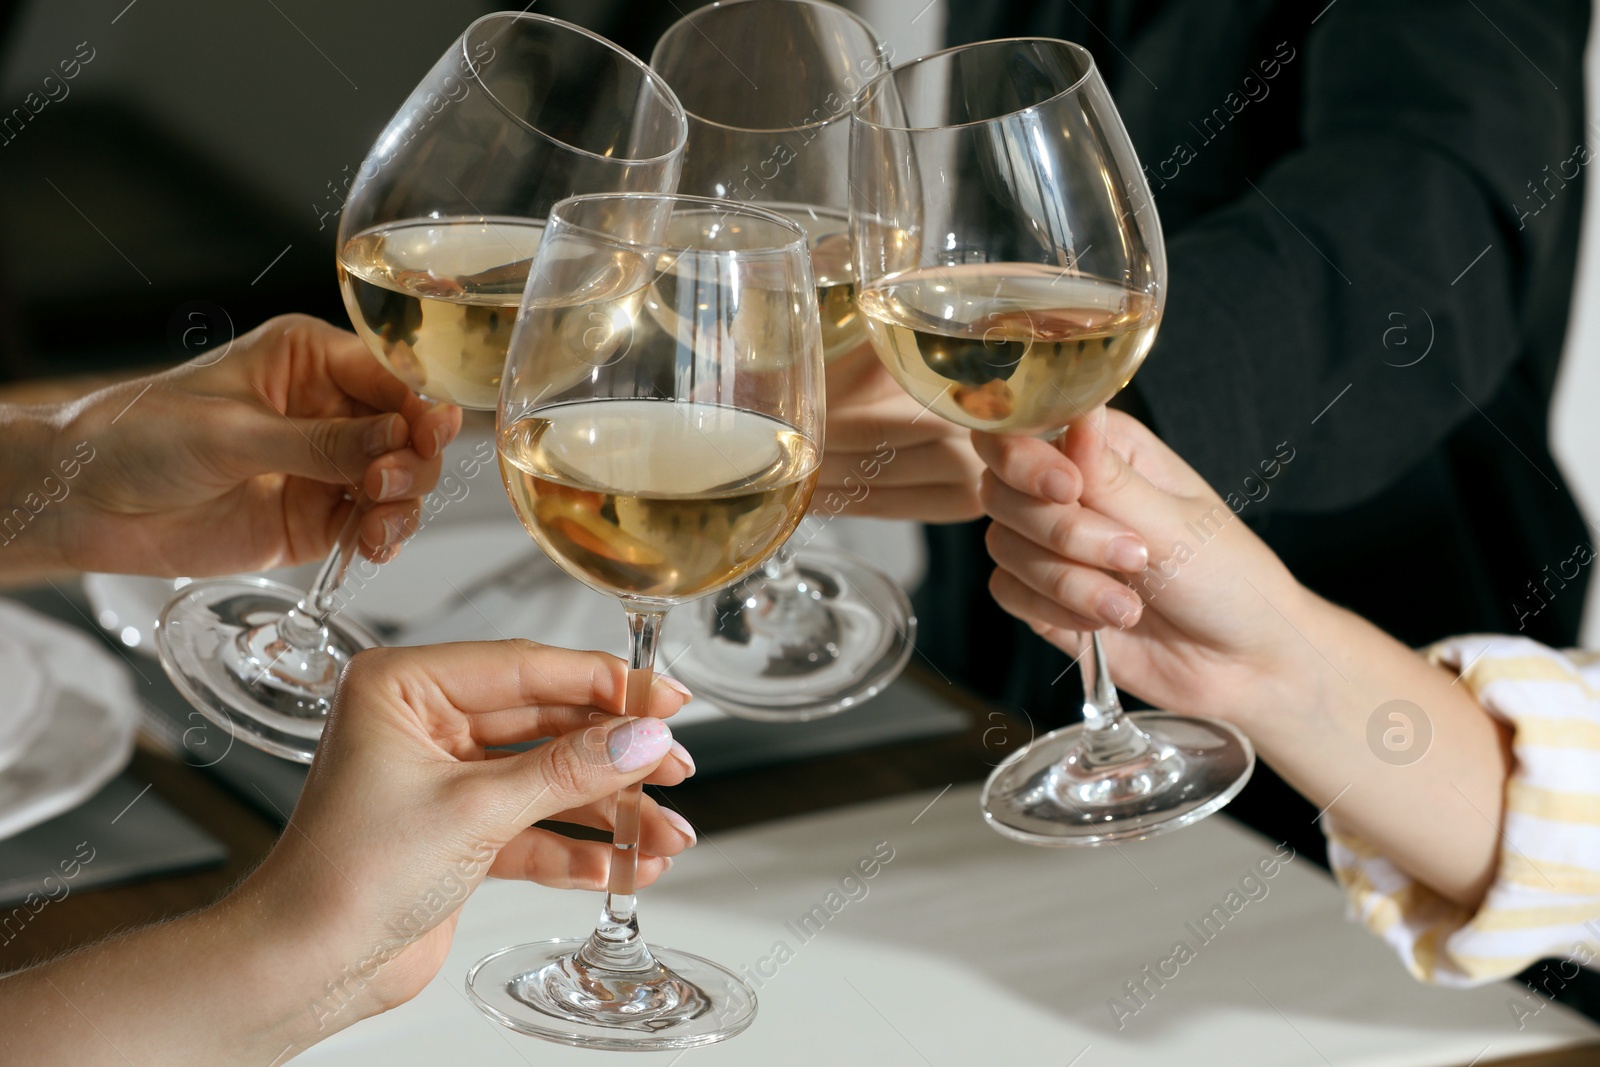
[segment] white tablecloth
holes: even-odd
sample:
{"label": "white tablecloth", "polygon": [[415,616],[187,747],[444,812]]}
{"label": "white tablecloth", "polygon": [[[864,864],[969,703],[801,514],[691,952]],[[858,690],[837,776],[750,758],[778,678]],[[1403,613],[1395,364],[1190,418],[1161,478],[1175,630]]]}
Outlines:
{"label": "white tablecloth", "polygon": [[[1343,897],[1325,874],[1298,858],[1262,880],[1256,864],[1274,854],[1273,844],[1218,818],[1150,842],[1084,851],[1039,850],[1003,840],[981,824],[974,786],[896,800],[703,839],[641,903],[647,936],[758,974],[760,1013],[752,1028],[727,1043],[680,1053],[627,1054],[633,1064],[882,1065],[1047,1065],[1051,1067],[1239,1067],[1453,1067],[1600,1038],[1600,1028],[1551,1004],[1519,1029],[1507,1002],[1522,995],[1509,984],[1462,992],[1426,988],[1413,982],[1384,947],[1343,916]],[[461,989],[470,963],[503,944],[578,934],[593,924],[596,896],[494,881],[468,901],[451,956],[434,982],[414,1002],[337,1035],[295,1062],[326,1065],[593,1064],[626,1055],[563,1048],[511,1033],[478,1014]],[[870,880],[841,883],[860,860],[892,847],[894,857]],[[828,918],[819,933],[798,929],[800,918],[820,904]],[[1229,917],[1200,930],[1201,920],[1219,904]],[[1124,985],[1141,979],[1147,994],[1141,1007]],[[1186,962],[1170,963],[1180,939],[1192,950]],[[1107,1002],[1121,998],[1120,1029]]]}

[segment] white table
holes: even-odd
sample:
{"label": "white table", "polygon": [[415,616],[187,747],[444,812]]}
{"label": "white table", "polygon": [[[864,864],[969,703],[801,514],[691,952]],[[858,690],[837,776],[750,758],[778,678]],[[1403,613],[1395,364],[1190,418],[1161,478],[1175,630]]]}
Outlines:
{"label": "white table", "polygon": [[[761,980],[759,1017],[750,1029],[727,1043],[680,1053],[631,1054],[634,1064],[870,1065],[917,1067],[956,1065],[1347,1067],[1456,1067],[1600,1038],[1600,1028],[1552,1004],[1519,1031],[1507,1002],[1520,995],[1509,983],[1463,992],[1416,985],[1384,946],[1344,917],[1342,896],[1326,875],[1302,858],[1286,864],[1203,945],[1191,929],[1273,850],[1273,844],[1221,818],[1146,843],[1082,851],[1039,850],[1005,841],[982,825],[972,786],[753,828],[703,841],[642,898],[641,919],[650,938],[772,976]],[[462,991],[463,975],[476,958],[506,943],[579,934],[595,919],[598,897],[493,881],[470,899],[444,970],[414,1002],[337,1035],[295,1062],[328,1065],[498,1065],[620,1062],[623,1054],[570,1049],[507,1032],[477,1013]],[[792,927],[882,841],[894,849],[894,858],[848,900],[808,942]],[[1195,953],[1118,1028],[1107,1002],[1115,996],[1134,1008],[1123,985],[1169,957],[1181,938]],[[786,963],[769,962],[779,941],[795,952]]]}

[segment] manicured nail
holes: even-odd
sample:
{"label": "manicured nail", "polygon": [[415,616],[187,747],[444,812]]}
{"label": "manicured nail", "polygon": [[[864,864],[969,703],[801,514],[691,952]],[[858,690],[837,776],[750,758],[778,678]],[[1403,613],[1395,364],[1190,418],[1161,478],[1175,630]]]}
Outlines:
{"label": "manicured nail", "polygon": [[697,843],[697,835],[693,828],[685,818],[673,810],[663,807],[661,813],[665,820],[675,829],[688,838],[691,844]]}
{"label": "manicured nail", "polygon": [[404,523],[398,518],[391,517],[383,519],[382,524],[384,535],[381,547],[385,548],[399,544],[403,540],[404,532]]}
{"label": "manicured nail", "polygon": [[659,762],[667,753],[673,740],[670,730],[661,720],[650,718],[632,718],[611,730],[607,736],[607,756],[617,771],[630,772]]}
{"label": "manicured nail", "polygon": [[444,449],[447,443],[447,430],[443,427],[438,427],[434,432],[435,456],[439,455]]}
{"label": "manicured nail", "polygon": [[1108,592],[1099,597],[1096,602],[1096,611],[1100,618],[1113,626],[1122,627],[1137,617],[1140,607],[1140,601],[1131,593]]}
{"label": "manicured nail", "polygon": [[693,694],[684,684],[672,677],[665,675],[657,675],[656,680],[672,689],[687,698],[692,698]]}
{"label": "manicured nail", "polygon": [[401,468],[386,468],[381,471],[381,478],[379,500],[387,501],[401,498],[409,494],[413,487],[415,481],[409,472]]}
{"label": "manicured nail", "polygon": [[1109,543],[1106,550],[1106,558],[1109,565],[1118,570],[1126,572],[1140,572],[1148,566],[1149,554],[1145,545],[1135,538],[1128,536],[1118,536]]}
{"label": "manicured nail", "polygon": [[663,873],[670,870],[672,867],[674,862],[673,857],[661,857],[664,861]]}
{"label": "manicured nail", "polygon": [[686,748],[680,742],[674,741],[668,750],[682,762],[687,768],[687,773],[692,776],[696,770],[695,762]]}
{"label": "manicured nail", "polygon": [[373,426],[367,431],[364,444],[367,455],[373,457],[382,455],[399,447],[404,425],[400,415],[392,415]]}
{"label": "manicured nail", "polygon": [[1076,480],[1062,470],[1052,470],[1045,473],[1041,482],[1042,489],[1047,499],[1059,504],[1070,504],[1076,502],[1078,494]]}

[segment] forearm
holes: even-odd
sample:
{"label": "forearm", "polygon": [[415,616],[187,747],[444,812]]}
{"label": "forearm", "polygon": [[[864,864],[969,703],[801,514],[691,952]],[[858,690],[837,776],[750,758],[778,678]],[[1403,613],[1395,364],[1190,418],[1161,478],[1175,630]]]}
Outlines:
{"label": "forearm", "polygon": [[[15,581],[66,569],[61,557],[58,525],[62,504],[71,490],[70,479],[63,475],[82,463],[69,453],[60,456],[59,429],[63,421],[62,409],[53,406],[0,405],[0,440],[3,444],[4,463],[0,463],[0,581]],[[62,461],[70,461],[68,467],[61,467]]]}
{"label": "forearm", "polygon": [[281,1063],[332,1031],[318,1031],[311,1005],[320,991],[297,949],[282,935],[292,924],[275,931],[266,927],[258,909],[231,900],[170,922],[142,929],[0,980],[0,1048],[4,1062],[96,1065],[161,1064],[167,1067],[260,1066]]}
{"label": "forearm", "polygon": [[1339,826],[1364,838],[1411,875],[1449,899],[1471,909],[1479,903],[1496,870],[1505,784],[1510,768],[1509,735],[1452,676],[1359,617],[1306,592],[1301,604],[1285,613],[1300,633],[1287,638],[1301,646],[1292,671],[1252,715],[1246,728],[1266,761]]}

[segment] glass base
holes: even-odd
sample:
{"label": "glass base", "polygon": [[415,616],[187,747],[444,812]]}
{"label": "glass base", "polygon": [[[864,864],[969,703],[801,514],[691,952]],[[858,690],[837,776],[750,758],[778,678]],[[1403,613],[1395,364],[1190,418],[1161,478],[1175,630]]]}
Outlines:
{"label": "glass base", "polygon": [[347,619],[328,619],[326,651],[302,651],[278,633],[278,622],[297,606],[304,593],[264,578],[231,578],[194,582],[184,587],[164,609],[155,636],[162,667],[185,698],[205,716],[250,745],[297,762],[309,763],[314,755],[343,665],[358,651],[381,644],[376,637]]}
{"label": "glass base", "polygon": [[651,966],[641,971],[613,971],[585,964],[578,955],[589,939],[553,939],[502,949],[482,959],[468,973],[466,984],[470,997],[487,1016],[520,1033],[576,1047],[629,1051],[685,1049],[722,1041],[745,1030],[753,1020],[757,1009],[755,993],[738,974],[694,954],[650,946]]}
{"label": "glass base", "polygon": [[761,572],[720,592],[677,609],[664,654],[673,676],[732,716],[765,722],[802,722],[842,712],[877,695],[900,674],[912,653],[916,624],[907,595],[886,575],[852,555],[812,546],[796,552],[798,582],[793,595],[771,595],[773,582]]}
{"label": "glass base", "polygon": [[1081,723],[1044,735],[994,769],[984,788],[980,801],[987,823],[1000,834],[1030,844],[1050,846],[1092,845],[1147,838],[1194,823],[1225,806],[1247,783],[1256,763],[1252,745],[1242,732],[1224,722],[1157,711],[1129,713],[1122,722],[1149,740],[1143,753],[1123,762],[1096,766],[1086,757]]}

